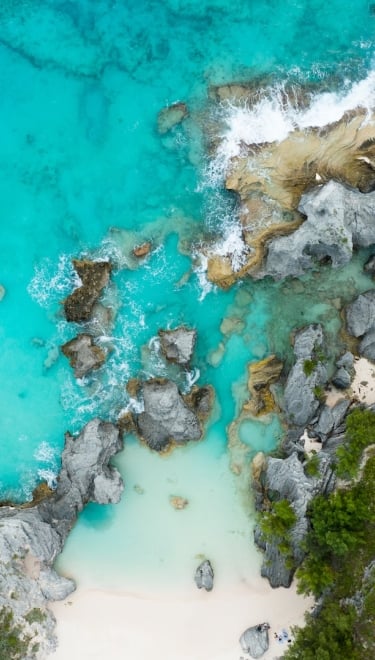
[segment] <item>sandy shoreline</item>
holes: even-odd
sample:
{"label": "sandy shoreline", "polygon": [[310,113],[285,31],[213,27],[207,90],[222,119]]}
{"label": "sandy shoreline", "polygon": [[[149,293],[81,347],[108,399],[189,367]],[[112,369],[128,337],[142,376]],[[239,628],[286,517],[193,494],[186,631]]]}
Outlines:
{"label": "sandy shoreline", "polygon": [[51,608],[57,619],[58,648],[50,660],[121,660],[232,660],[249,657],[240,650],[239,637],[247,627],[266,621],[271,625],[270,636],[270,648],[263,658],[269,660],[280,657],[288,642],[281,644],[274,638],[274,633],[294,625],[302,624],[304,611],[312,605],[312,600],[297,595],[294,584],[290,589],[271,589],[267,581],[256,576],[252,585],[240,585],[233,590],[215,589],[210,593],[198,591],[194,586],[185,593],[150,594],[118,592],[86,588],[80,588],[65,601],[52,604]]}

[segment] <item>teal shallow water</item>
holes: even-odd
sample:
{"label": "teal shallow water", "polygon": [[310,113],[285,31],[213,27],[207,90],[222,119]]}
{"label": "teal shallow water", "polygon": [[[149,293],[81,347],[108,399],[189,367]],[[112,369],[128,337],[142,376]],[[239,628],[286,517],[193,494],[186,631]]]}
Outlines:
{"label": "teal shallow water", "polygon": [[[26,498],[41,478],[54,481],[65,430],[77,431],[95,413],[114,420],[127,403],[124,387],[129,376],[164,374],[165,367],[148,346],[159,328],[185,323],[198,328],[198,341],[194,365],[202,383],[213,383],[218,397],[206,444],[186,451],[189,456],[196,451],[208,473],[217,460],[222,470],[226,460],[226,427],[237,414],[246,395],[247,362],[287,348],[289,331],[302,316],[304,320],[326,319],[333,337],[340,326],[333,296],[311,279],[302,291],[268,282],[239,284],[229,292],[204,291],[189,254],[189,242],[198,240],[210,228],[225,225],[232,213],[233,200],[208,184],[203,174],[208,162],[204,149],[204,112],[211,85],[269,75],[338,88],[343,81],[364,79],[371,68],[375,19],[367,2],[304,0],[243,2],[207,1],[130,2],[118,1],[43,2],[4,0],[0,8],[0,135],[1,262],[0,281],[7,291],[0,305],[1,365],[1,462],[0,479],[1,497]],[[101,340],[113,347],[107,368],[83,384],[76,383],[58,347],[76,332],[64,322],[60,303],[74,285],[70,257],[84,254],[112,258],[126,266],[130,246],[150,237],[158,248],[141,268],[116,270],[113,286],[106,295],[118,314],[111,336]],[[97,507],[83,517],[67,547],[67,567],[73,556],[83,556],[94,534],[104,539],[105,520],[127,515],[129,529],[139,514],[134,494],[120,511],[103,514]],[[156,120],[159,109],[176,100],[187,101],[192,117],[163,137],[157,133]],[[252,449],[271,449],[280,434],[275,420],[267,426],[241,427],[242,441]],[[230,474],[223,482],[221,496],[239,491],[236,522],[242,552],[249,542],[243,527],[251,512],[251,502],[244,499]],[[355,265],[340,275],[340,297],[368,288],[369,281]],[[159,462],[131,444],[129,451],[152,472]],[[226,316],[241,320],[240,330],[226,335],[220,324]],[[208,544],[234,538],[214,527]],[[198,507],[191,506],[191,526],[201,531]],[[119,461],[127,481],[126,450]],[[210,511],[211,518],[220,521],[220,505]],[[185,469],[194,484],[194,460]],[[142,543],[142,533],[133,539],[133,548]],[[110,523],[114,540],[119,528]],[[181,378],[180,387],[187,388],[187,378]]]}

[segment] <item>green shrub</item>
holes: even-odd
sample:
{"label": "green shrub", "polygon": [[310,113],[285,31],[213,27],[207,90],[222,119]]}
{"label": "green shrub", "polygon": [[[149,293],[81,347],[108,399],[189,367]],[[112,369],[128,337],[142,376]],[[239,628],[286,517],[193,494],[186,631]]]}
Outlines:
{"label": "green shrub", "polygon": [[306,462],[304,466],[304,470],[306,475],[310,477],[317,477],[319,474],[319,466],[320,462],[318,453],[314,453]]}
{"label": "green shrub", "polygon": [[304,373],[307,377],[311,376],[314,370],[318,363],[316,359],[306,359],[303,364],[303,369]]}
{"label": "green shrub", "polygon": [[32,637],[23,633],[22,627],[14,622],[13,612],[8,607],[2,607],[0,610],[0,658],[3,660],[23,660],[29,652],[29,648]]}
{"label": "green shrub", "polygon": [[336,470],[337,475],[344,478],[351,478],[355,476],[358,470],[359,462],[363,452],[366,447],[375,442],[375,413],[369,410],[365,410],[358,408],[350,413],[347,417],[346,424],[346,440],[345,444],[337,449],[336,454],[337,459]]}

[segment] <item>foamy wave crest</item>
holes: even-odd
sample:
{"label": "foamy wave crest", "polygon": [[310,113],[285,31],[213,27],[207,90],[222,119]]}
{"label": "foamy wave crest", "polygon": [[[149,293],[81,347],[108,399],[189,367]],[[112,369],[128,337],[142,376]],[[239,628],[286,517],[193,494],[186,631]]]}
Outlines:
{"label": "foamy wave crest", "polygon": [[197,252],[193,254],[194,262],[194,271],[196,275],[200,292],[199,294],[198,301],[202,302],[208,294],[213,290],[214,286],[207,278],[207,270],[208,258],[204,253]]}
{"label": "foamy wave crest", "polygon": [[243,240],[243,231],[239,221],[233,220],[233,221],[224,225],[224,232],[222,238],[212,246],[211,250],[215,255],[229,258],[231,262],[231,267],[234,272],[238,272],[245,263],[249,254],[249,248]]}
{"label": "foamy wave crest", "polygon": [[34,458],[40,462],[55,463],[57,458],[57,454],[55,449],[46,441],[42,441],[40,445],[36,449],[34,453]]}
{"label": "foamy wave crest", "polygon": [[46,308],[52,304],[60,302],[71,291],[73,287],[79,286],[81,283],[72,265],[70,255],[63,254],[59,258],[56,271],[56,264],[49,259],[44,259],[41,265],[35,267],[35,274],[27,288],[29,295],[42,307]]}
{"label": "foamy wave crest", "polygon": [[204,173],[205,184],[212,187],[221,183],[229,167],[231,159],[242,154],[243,148],[247,145],[284,140],[292,130],[313,127],[321,127],[340,120],[346,112],[358,108],[363,108],[369,113],[375,106],[375,71],[371,71],[365,79],[355,83],[346,82],[340,91],[315,94],[307,108],[297,108],[294,97],[289,99],[283,87],[279,85],[264,91],[264,96],[250,106],[246,104],[240,105],[229,102],[223,103],[221,107],[221,120],[225,127],[219,136],[220,142],[215,155]]}
{"label": "foamy wave crest", "polygon": [[37,471],[38,479],[46,482],[48,486],[52,489],[56,488],[57,482],[57,471],[54,471],[50,469],[46,469],[42,468],[44,469],[38,469]]}
{"label": "foamy wave crest", "polygon": [[197,382],[200,376],[200,372],[199,368],[193,368],[190,372],[186,372],[186,391],[189,392],[194,384]]}

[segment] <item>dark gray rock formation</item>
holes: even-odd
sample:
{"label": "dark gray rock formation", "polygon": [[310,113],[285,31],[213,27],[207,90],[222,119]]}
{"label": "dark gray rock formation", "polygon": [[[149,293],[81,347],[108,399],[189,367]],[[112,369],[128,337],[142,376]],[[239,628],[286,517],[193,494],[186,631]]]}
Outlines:
{"label": "dark gray rock formation", "polygon": [[349,387],[354,376],[354,357],[352,353],[348,351],[335,363],[338,368],[333,377],[332,380],[333,385],[339,389],[346,389]]}
{"label": "dark gray rock formation", "polygon": [[240,640],[241,647],[244,652],[249,654],[252,658],[259,658],[269,649],[269,636],[268,631],[270,627],[268,623],[262,623],[249,628],[241,635]]}
{"label": "dark gray rock formation", "polygon": [[284,400],[283,407],[289,423],[302,427],[312,420],[320,405],[318,397],[319,389],[326,383],[327,377],[326,367],[322,361],[322,357],[324,342],[322,329],[320,325],[311,325],[295,333],[294,350],[296,361],[289,374],[284,392]]}
{"label": "dark gray rock formation", "polygon": [[203,588],[207,591],[211,591],[213,589],[214,573],[212,566],[209,560],[204,560],[198,567],[196,571],[194,579],[196,584],[199,589]]}
{"label": "dark gray rock formation", "polygon": [[183,444],[190,440],[197,440],[201,438],[202,430],[197,414],[187,406],[175,383],[166,379],[152,379],[143,383],[142,390],[144,405],[144,411],[139,414],[134,414],[135,425],[139,434],[151,448],[159,451],[167,448],[172,441],[178,444]]}
{"label": "dark gray rock formation", "polygon": [[[91,501],[101,503],[118,502],[123,488],[122,480],[117,470],[109,464],[111,457],[123,448],[118,429],[114,425],[95,419],[88,423],[76,438],[66,433],[61,469],[55,491],[51,492],[40,503],[18,506],[0,506],[0,606],[6,605],[12,609],[15,619],[25,630],[37,635],[40,646],[39,658],[43,658],[56,647],[54,632],[55,619],[46,607],[48,601],[63,599],[76,588],[72,581],[59,576],[51,567],[62,549],[68,534],[85,504]],[[36,608],[41,610],[40,622],[29,624],[23,617]]]}
{"label": "dark gray rock formation", "polygon": [[196,331],[182,326],[172,330],[160,330],[159,332],[161,349],[166,358],[170,361],[185,366],[189,364],[193,353],[196,339]]}
{"label": "dark gray rock formation", "polygon": [[324,406],[320,412],[319,418],[317,422],[313,427],[314,435],[318,436],[323,443],[343,422],[350,406],[350,400],[344,399],[336,403],[335,407]]}
{"label": "dark gray rock formation", "polygon": [[105,351],[94,344],[93,337],[88,334],[83,333],[78,335],[73,339],[63,345],[61,349],[64,355],[69,359],[71,367],[74,369],[74,374],[76,378],[82,378],[91,371],[100,368],[105,361],[106,357]]}
{"label": "dark gray rock formation", "polygon": [[93,308],[105,286],[108,284],[110,274],[112,266],[109,262],[100,261],[78,260],[74,259],[72,263],[82,283],[82,285],[73,291],[64,301],[64,310],[67,321],[72,322],[79,322],[88,321],[91,317]]}
{"label": "dark gray rock formation", "polygon": [[330,259],[333,267],[341,267],[350,261],[354,247],[365,247],[375,243],[375,192],[364,194],[349,188],[335,181],[331,181],[322,186],[318,186],[310,192],[302,195],[298,210],[308,218],[295,232],[286,236],[276,237],[269,243],[264,275],[270,275],[276,279],[281,279],[290,275],[297,277],[313,267],[319,261]]}
{"label": "dark gray rock formation", "polygon": [[359,295],[346,309],[346,313],[347,329],[349,333],[355,337],[360,337],[365,335],[369,331],[375,329],[375,290],[371,290]]}
{"label": "dark gray rock formation", "polygon": [[374,275],[375,273],[375,254],[371,255],[364,265],[364,271],[372,275]]}
{"label": "dark gray rock formation", "polygon": [[268,499],[271,492],[273,500],[288,500],[296,514],[296,522],[290,531],[290,542],[292,566],[290,560],[286,561],[286,555],[280,552],[278,540],[265,540],[259,527],[255,528],[255,542],[264,552],[264,559],[261,571],[262,577],[267,577],[272,587],[290,586],[295,569],[301,562],[304,556],[301,543],[305,536],[308,528],[306,513],[308,505],[312,498],[319,493],[327,493],[333,490],[335,479],[331,467],[331,458],[323,452],[319,452],[319,472],[317,476],[310,477],[305,474],[304,467],[296,451],[286,459],[268,458],[259,480],[264,496]]}
{"label": "dark gray rock formation", "polygon": [[375,328],[374,328],[366,332],[359,346],[359,351],[360,355],[368,359],[373,362],[375,362]]}

